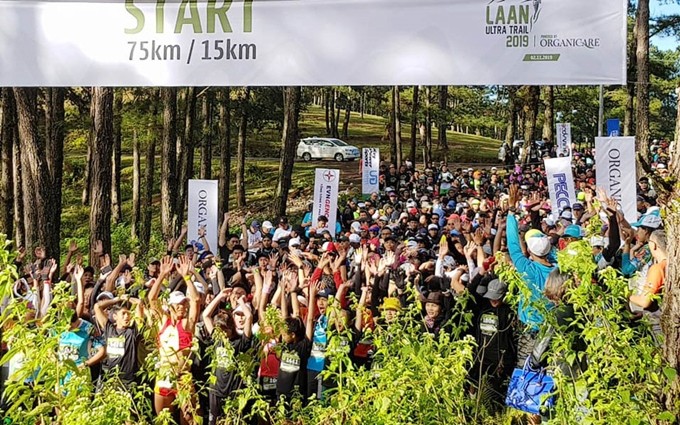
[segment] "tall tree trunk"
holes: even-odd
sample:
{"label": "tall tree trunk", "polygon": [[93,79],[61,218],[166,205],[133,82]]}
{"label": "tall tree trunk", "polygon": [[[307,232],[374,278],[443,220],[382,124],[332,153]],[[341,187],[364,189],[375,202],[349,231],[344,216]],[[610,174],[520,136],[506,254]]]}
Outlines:
{"label": "tall tree trunk", "polygon": [[140,152],[140,146],[136,129],[133,132],[133,168],[132,191],[132,201],[133,207],[131,225],[131,236],[136,239],[139,239],[140,233],[141,205],[140,204],[141,198],[140,194],[141,186],[141,175]]}
{"label": "tall tree trunk", "polygon": [[412,105],[411,116],[411,138],[410,143],[411,149],[409,158],[414,167],[416,163],[416,158],[417,142],[416,140],[418,128],[418,121],[419,99],[419,86],[414,84],[413,89]]}
{"label": "tall tree trunk", "polygon": [[339,126],[341,108],[340,99],[340,95],[336,89],[335,107],[336,105],[334,124],[333,133],[333,137],[338,138],[340,137]]}
{"label": "tall tree trunk", "polygon": [[349,137],[348,134],[348,129],[350,121],[351,110],[352,108],[351,101],[348,97],[346,100],[345,108],[345,112],[342,129],[342,137],[346,139]]}
{"label": "tall tree trunk", "polygon": [[544,121],[542,134],[543,138],[551,142],[551,143],[555,141],[554,138],[554,86],[545,86],[543,95],[544,97],[543,101],[544,103]]}
{"label": "tall tree trunk", "polygon": [[279,175],[274,208],[277,215],[282,216],[286,215],[288,194],[291,187],[294,163],[299,139],[299,132],[298,127],[301,99],[301,88],[299,87],[285,87],[283,90],[283,108],[284,118],[283,122],[282,145],[281,156],[278,177]]}
{"label": "tall tree trunk", "polygon": [[623,127],[623,136],[629,136],[634,135],[634,117],[635,113],[634,109],[635,87],[635,82],[637,78],[637,66],[636,62],[637,40],[637,26],[633,24],[633,34],[632,39],[628,42],[627,51],[628,64],[627,67],[627,74],[626,97]]}
{"label": "tall tree trunk", "polygon": [[84,185],[81,200],[82,205],[86,206],[90,204],[91,181],[92,157],[93,132],[92,127],[92,123],[90,123],[90,128],[88,136],[87,144],[87,148],[85,161],[84,176]]}
{"label": "tall tree trunk", "polygon": [[[636,101],[636,152],[647,160],[649,151],[649,84],[650,80],[649,59],[649,19],[650,17],[649,0],[638,0],[636,23],[636,52],[637,74]],[[644,174],[640,161],[636,161],[638,175],[640,176]]]}
{"label": "tall tree trunk", "polygon": [[178,143],[176,147],[176,156],[178,172],[177,187],[178,191],[173,218],[174,233],[179,233],[181,227],[183,222],[183,215],[186,208],[188,185],[188,180],[193,178],[194,162],[195,136],[194,138],[195,131],[197,92],[196,87],[190,87],[186,89],[186,104],[185,123],[183,137],[178,138]]}
{"label": "tall tree trunk", "polygon": [[143,203],[143,216],[140,237],[140,242],[143,247],[148,247],[150,242],[152,215],[153,211],[152,202],[154,186],[155,156],[156,153],[157,129],[154,128],[149,130],[148,139],[148,144],[146,154],[146,163],[144,185],[145,183]]}
{"label": "tall tree trunk", "polygon": [[221,218],[224,213],[229,211],[231,172],[231,115],[230,92],[230,88],[227,87],[222,89],[221,93],[222,97],[220,104],[220,169],[219,184],[220,202],[219,215]]}
{"label": "tall tree trunk", "polygon": [[[39,245],[43,246],[47,243],[49,231],[48,224],[48,213],[50,197],[50,177],[49,170],[45,156],[44,145],[39,138],[38,127],[38,117],[36,108],[37,96],[37,88],[14,88],[14,94],[17,108],[19,136],[21,144],[22,178],[22,188],[25,200],[30,196],[31,202],[29,208],[24,208],[24,223],[26,244],[27,250]],[[59,253],[47,252],[48,257]]]}
{"label": "tall tree trunk", "polygon": [[13,138],[13,191],[14,205],[13,210],[14,232],[14,239],[17,247],[27,247],[24,218],[23,187],[23,179],[22,175],[23,168],[22,161],[21,146],[18,135],[18,128],[15,126]]}
{"label": "tall tree trunk", "polygon": [[395,136],[396,158],[397,169],[401,166],[402,162],[402,155],[403,151],[402,147],[401,126],[401,118],[400,95],[400,91],[399,86],[394,86],[395,108]]}
{"label": "tall tree trunk", "polygon": [[517,132],[517,88],[518,87],[510,86],[508,88],[508,124],[505,137],[505,140],[512,149],[515,136]]}
{"label": "tall tree trunk", "polygon": [[329,104],[328,113],[330,118],[329,125],[330,123],[329,135],[332,137],[336,137],[335,133],[335,129],[337,128],[336,122],[335,107],[337,100],[337,89],[332,87],[332,91],[329,97]]}
{"label": "tall tree trunk", "polygon": [[438,104],[439,108],[438,115],[438,121],[437,125],[438,129],[438,146],[445,150],[448,150],[448,145],[447,136],[446,132],[448,127],[448,86],[439,86],[438,93]]}
{"label": "tall tree trunk", "polygon": [[431,103],[432,95],[432,90],[431,86],[426,86],[426,111],[425,122],[426,132],[425,144],[426,148],[425,153],[425,161],[427,167],[431,166],[433,161],[432,156],[432,107]]}
{"label": "tall tree trunk", "polygon": [[331,89],[327,88],[323,88],[323,100],[325,111],[326,134],[330,136],[331,134],[331,127],[329,110],[331,105],[330,100],[331,96],[328,94]]}
{"label": "tall tree trunk", "polygon": [[248,115],[250,96],[250,87],[245,87],[241,104],[237,152],[236,188],[237,192],[237,207],[242,208],[246,206],[245,170],[245,160],[247,133]]}
{"label": "tall tree trunk", "polygon": [[390,91],[390,108],[387,131],[390,144],[390,163],[398,167],[396,164],[397,158],[397,148],[395,128],[396,116],[396,99],[394,87]]}
{"label": "tall tree trunk", "polygon": [[94,243],[101,239],[105,253],[111,253],[111,209],[112,163],[111,159],[114,141],[113,127],[114,115],[113,111],[114,95],[114,88],[97,87],[93,88],[92,104],[92,113],[94,129],[94,139],[92,157],[92,174],[90,222],[90,263],[94,258]]}
{"label": "tall tree trunk", "polygon": [[65,111],[64,107],[65,97],[65,88],[46,88],[46,97],[45,113],[46,141],[46,161],[48,166],[50,179],[49,202],[50,207],[47,216],[49,232],[45,241],[47,252],[51,252],[55,259],[59,261],[62,204],[62,190],[65,128]]}
{"label": "tall tree trunk", "polygon": [[0,143],[0,228],[2,232],[6,234],[8,239],[13,238],[13,219],[14,195],[13,172],[13,154],[14,138],[16,131],[16,111],[13,94],[11,88],[3,88],[1,93],[2,99],[2,113]]}
{"label": "tall tree trunk", "polygon": [[662,397],[667,409],[672,412],[677,412],[678,405],[680,405],[680,284],[680,262],[677,261],[680,256],[680,208],[677,201],[680,197],[680,185],[678,181],[680,174],[680,83],[676,89],[677,112],[674,143],[672,144],[671,161],[668,165],[672,181],[665,186],[660,184],[659,197],[665,213],[664,226],[666,234],[668,262],[667,274],[665,280],[662,308],[661,326],[665,336],[663,350],[667,365],[676,370],[676,376],[669,391],[665,392]]}
{"label": "tall tree trunk", "polygon": [[161,154],[161,225],[163,237],[167,239],[175,237],[174,230],[173,215],[176,203],[176,190],[177,186],[176,171],[176,143],[177,130],[176,126],[177,112],[177,88],[163,88],[162,91],[164,114],[163,112],[163,136]]}
{"label": "tall tree trunk", "polygon": [[122,215],[121,206],[122,202],[121,195],[121,165],[122,143],[122,123],[123,93],[120,89],[114,93],[114,116],[113,139],[112,172],[112,191],[111,195],[112,211],[112,219],[113,223],[117,224],[122,222]]}
{"label": "tall tree trunk", "polygon": [[524,109],[525,113],[524,138],[524,149],[522,163],[527,163],[530,157],[529,153],[533,144],[536,131],[536,125],[540,99],[540,86],[527,86],[527,95]]}
{"label": "tall tree trunk", "polygon": [[203,132],[201,156],[200,179],[210,180],[212,177],[212,139],[213,135],[212,102],[212,93],[208,90],[205,94],[202,105],[203,127]]}

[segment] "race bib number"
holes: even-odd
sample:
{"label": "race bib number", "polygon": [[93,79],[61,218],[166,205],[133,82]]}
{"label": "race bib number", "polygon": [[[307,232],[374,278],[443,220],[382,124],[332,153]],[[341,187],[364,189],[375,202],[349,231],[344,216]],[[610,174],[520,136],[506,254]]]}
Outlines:
{"label": "race bib number", "polygon": [[228,370],[233,370],[235,367],[235,362],[233,356],[233,350],[230,350],[224,347],[218,347],[216,350],[217,368]]}
{"label": "race bib number", "polygon": [[291,352],[287,351],[282,353],[280,368],[281,371],[289,373],[297,373],[300,369],[300,356],[295,352]]}
{"label": "race bib number", "polygon": [[325,344],[322,344],[315,342],[312,344],[311,357],[318,358],[322,359],[325,358],[325,354],[326,348]]}
{"label": "race bib number", "polygon": [[276,389],[277,383],[277,378],[266,377],[262,377],[262,389],[266,391],[270,391]]}
{"label": "race bib number", "polygon": [[482,315],[480,319],[480,330],[482,334],[488,336],[492,336],[496,334],[498,329],[498,316],[494,314],[487,313]]}
{"label": "race bib number", "polygon": [[108,358],[118,358],[122,357],[125,353],[125,337],[126,336],[122,335],[118,337],[109,337],[107,340],[107,347],[106,345],[107,353]]}

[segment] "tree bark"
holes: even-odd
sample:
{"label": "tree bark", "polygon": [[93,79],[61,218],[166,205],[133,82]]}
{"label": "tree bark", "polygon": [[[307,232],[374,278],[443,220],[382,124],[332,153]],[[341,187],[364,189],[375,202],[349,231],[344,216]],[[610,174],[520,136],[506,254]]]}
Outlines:
{"label": "tree bark", "polygon": [[65,88],[46,88],[46,96],[45,115],[46,119],[45,124],[47,136],[46,141],[46,161],[49,169],[50,183],[49,198],[48,202],[50,207],[47,213],[48,227],[50,231],[45,242],[47,251],[53,253],[54,258],[59,262],[62,201],[62,190],[65,134],[65,111],[64,107],[65,97]]}
{"label": "tree bark", "polygon": [[330,137],[335,137],[335,130],[336,126],[335,121],[335,105],[337,97],[337,90],[334,88],[332,88],[329,98],[329,106],[327,111],[329,118],[329,126],[330,124],[329,133]]}
{"label": "tree bark", "polygon": [[212,147],[213,127],[212,110],[213,106],[212,101],[212,94],[210,91],[206,91],[203,101],[202,107],[203,125],[203,135],[202,139],[200,178],[206,180],[210,180],[212,177]]}
{"label": "tree bark", "polygon": [[26,247],[25,227],[24,218],[23,187],[23,183],[22,170],[23,172],[21,147],[18,135],[18,128],[15,126],[13,138],[13,191],[14,205],[13,209],[14,233],[14,239],[17,247]]}
{"label": "tree bark", "polygon": [[438,104],[439,108],[438,115],[438,121],[437,125],[438,129],[438,144],[443,150],[448,150],[448,145],[447,136],[446,132],[448,127],[448,121],[447,117],[448,113],[448,86],[439,86],[438,95]]}
{"label": "tree bark", "polygon": [[512,149],[515,136],[517,132],[517,100],[516,98],[517,88],[511,85],[508,89],[508,124],[505,137],[505,140]]}
{"label": "tree bark", "polygon": [[340,137],[339,126],[341,108],[340,99],[340,95],[336,89],[335,98],[335,108],[336,106],[335,115],[333,133],[333,137],[338,138]]}
{"label": "tree bark", "polygon": [[[90,123],[90,128],[87,143],[87,147],[85,163],[84,176],[84,185],[81,200],[82,205],[86,206],[90,204],[91,180],[92,156],[92,152],[93,136],[92,123]],[[91,104],[91,97],[90,102]],[[91,117],[91,110],[90,115]]]}
{"label": "tree bark", "polygon": [[431,166],[432,162],[432,110],[431,99],[432,97],[431,86],[426,86],[426,101],[425,132],[426,136],[425,141],[426,150],[425,151],[425,157],[426,167]]}
{"label": "tree bark", "polygon": [[177,130],[176,126],[177,112],[177,88],[162,88],[164,114],[163,112],[163,135],[161,155],[161,226],[163,237],[167,239],[175,237],[174,230],[173,215],[176,203],[176,190],[177,186],[176,171],[176,140]]}
{"label": "tree bark", "polygon": [[345,103],[345,112],[342,129],[342,137],[346,139],[349,137],[348,134],[348,129],[350,121],[351,111],[352,107],[351,102],[351,98],[350,100],[349,95]]}
{"label": "tree bark", "polygon": [[[650,9],[649,0],[638,0],[636,22],[636,53],[637,75],[636,100],[636,152],[647,160],[649,151],[649,84],[650,80],[649,59],[649,29]],[[640,161],[636,161],[638,175],[640,176],[644,174]]]}
{"label": "tree bark", "polygon": [[13,238],[13,232],[14,222],[13,216],[14,200],[13,167],[13,155],[14,137],[16,133],[16,111],[12,89],[8,88],[3,88],[1,93],[2,99],[2,113],[0,143],[0,226],[1,231],[6,234],[8,239]]}
{"label": "tree bark", "polygon": [[669,411],[677,411],[677,407],[680,402],[680,284],[680,262],[677,261],[680,256],[680,205],[677,200],[680,199],[680,94],[680,83],[676,89],[677,112],[674,143],[672,144],[671,161],[668,165],[671,179],[670,184],[670,190],[659,191],[659,199],[664,210],[664,227],[666,235],[667,247],[668,265],[663,295],[661,325],[665,337],[663,351],[667,366],[675,369],[676,375],[669,391],[662,395],[662,400]]}
{"label": "tree bark", "polygon": [[179,233],[183,220],[183,215],[186,208],[188,185],[188,180],[193,178],[194,172],[194,157],[195,141],[194,135],[196,116],[197,90],[195,87],[188,87],[186,93],[186,105],[185,122],[183,136],[177,139],[178,143],[176,147],[176,156],[178,172],[177,185],[178,194],[176,200],[175,208],[173,216],[173,223],[174,233]]}
{"label": "tree bark", "polygon": [[633,25],[633,33],[632,40],[628,41],[627,55],[628,59],[627,72],[626,99],[623,126],[623,136],[630,136],[634,134],[634,113],[635,82],[637,78],[636,63],[637,37],[637,32],[636,25]]}
{"label": "tree bark", "polygon": [[522,159],[522,163],[526,164],[530,158],[529,153],[533,144],[535,134],[540,97],[540,86],[529,86],[527,89],[527,95],[524,107],[525,114],[524,137],[524,150]]}
{"label": "tree bark", "polygon": [[141,175],[140,152],[140,147],[136,129],[133,132],[133,168],[132,191],[132,205],[133,203],[131,226],[131,236],[136,239],[139,239],[140,233],[141,205],[140,204],[141,198],[140,194],[141,186]]}
{"label": "tree bark", "polygon": [[229,210],[231,174],[231,113],[230,88],[227,87],[222,89],[221,93],[222,97],[220,105],[220,171],[219,182],[220,204],[220,212],[219,217]]}
{"label": "tree bark", "polygon": [[543,96],[544,94],[544,121],[542,134],[543,138],[551,142],[554,142],[554,86],[545,86]]}
{"label": "tree bark", "polygon": [[145,184],[143,203],[143,217],[140,235],[141,245],[144,247],[148,247],[150,242],[151,228],[153,207],[152,206],[152,202],[154,186],[154,179],[157,130],[155,128],[149,130],[149,140],[146,153]]}
{"label": "tree bark", "polygon": [[301,88],[299,87],[285,87],[283,90],[283,110],[284,116],[283,125],[281,158],[279,168],[279,175],[274,208],[278,216],[285,216],[287,208],[287,201],[292,182],[292,177],[294,165],[299,139],[299,131],[298,127],[301,102]]}
{"label": "tree bark", "polygon": [[122,222],[122,215],[121,206],[122,202],[121,195],[121,165],[122,143],[122,123],[123,93],[121,89],[114,93],[114,116],[113,139],[112,172],[112,192],[111,196],[112,208],[112,219],[113,223],[117,224]]}
{"label": "tree bark", "polygon": [[331,127],[329,110],[330,108],[330,100],[329,91],[332,89],[324,88],[323,91],[323,99],[325,111],[326,134],[330,136],[331,134]]}
{"label": "tree bark", "polygon": [[245,169],[245,160],[247,133],[248,115],[250,95],[250,87],[245,87],[241,104],[237,152],[236,188],[237,192],[237,208],[243,208],[246,206]]}
{"label": "tree bark", "polygon": [[401,126],[401,118],[400,91],[399,86],[394,86],[395,110],[395,136],[396,158],[396,163],[397,169],[401,166],[402,162],[402,155],[403,151],[402,147]]}
{"label": "tree bark", "polygon": [[390,110],[389,115],[387,132],[390,145],[390,163],[396,165],[397,157],[397,148],[395,128],[396,116],[396,104],[395,91],[393,87],[390,91]]}
{"label": "tree bark", "polygon": [[92,174],[90,222],[90,263],[95,258],[94,247],[96,241],[101,239],[105,253],[111,253],[111,209],[112,163],[111,159],[114,141],[113,127],[114,115],[113,111],[114,93],[113,88],[95,87],[93,91],[92,104],[92,113],[94,129],[92,160]]}
{"label": "tree bark", "polygon": [[413,87],[412,107],[411,114],[411,138],[410,142],[411,148],[409,159],[415,168],[416,160],[417,141],[416,141],[418,126],[419,95],[419,86],[415,85]]}
{"label": "tree bark", "polygon": [[[31,203],[30,208],[24,208],[25,245],[30,251],[36,246],[43,246],[47,243],[50,230],[48,226],[48,213],[50,197],[50,176],[43,145],[38,132],[38,117],[36,108],[37,96],[37,88],[14,88],[14,94],[16,102],[18,119],[18,127],[21,146],[22,178],[22,190],[26,200],[30,195]],[[47,251],[47,256],[52,256],[56,253]]]}

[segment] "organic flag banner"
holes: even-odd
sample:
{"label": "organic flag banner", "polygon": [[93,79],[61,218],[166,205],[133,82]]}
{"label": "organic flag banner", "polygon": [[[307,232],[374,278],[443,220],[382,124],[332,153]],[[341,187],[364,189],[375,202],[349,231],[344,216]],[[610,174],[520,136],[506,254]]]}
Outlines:
{"label": "organic flag banner", "polygon": [[378,148],[363,148],[362,153],[361,165],[362,177],[362,194],[367,196],[374,192],[379,192],[379,169],[380,157]]}
{"label": "organic flag banner", "polygon": [[198,231],[200,227],[205,227],[206,233],[206,239],[212,252],[216,252],[217,248],[219,230],[218,215],[218,180],[189,180],[188,185],[188,191],[187,236],[189,241],[199,241]]}
{"label": "organic flag banner", "polygon": [[557,143],[556,145],[557,157],[571,157],[572,142],[571,129],[571,123],[556,123],[556,135]]}
{"label": "organic flag banner", "polygon": [[338,194],[340,175],[340,170],[330,169],[317,169],[315,171],[314,202],[312,220],[312,226],[317,227],[319,216],[325,216],[328,220],[328,228],[335,238],[335,231],[337,216],[337,208]]}
{"label": "organic flag banner", "polygon": [[596,159],[596,182],[598,187],[603,187],[609,197],[616,199],[621,207],[627,221],[631,223],[637,221],[637,186],[635,162],[635,137],[602,137],[595,139]]}
{"label": "organic flag banner", "polygon": [[571,157],[562,157],[560,158],[553,158],[544,160],[549,191],[553,214],[558,217],[562,210],[568,207],[571,208],[576,201],[574,182],[571,165]]}
{"label": "organic flag banner", "polygon": [[0,45],[4,56],[0,64],[0,85],[4,86],[245,86],[336,85],[545,85],[626,84],[626,0],[302,0],[290,1],[246,0],[89,0],[0,0]]}

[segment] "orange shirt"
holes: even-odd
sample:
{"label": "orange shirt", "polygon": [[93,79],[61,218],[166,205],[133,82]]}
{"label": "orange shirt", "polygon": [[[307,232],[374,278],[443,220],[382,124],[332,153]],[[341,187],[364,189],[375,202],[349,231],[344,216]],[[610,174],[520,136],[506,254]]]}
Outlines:
{"label": "orange shirt", "polygon": [[648,271],[646,288],[650,294],[655,294],[659,293],[664,284],[667,265],[667,260],[665,260],[660,263],[657,263],[651,266]]}

